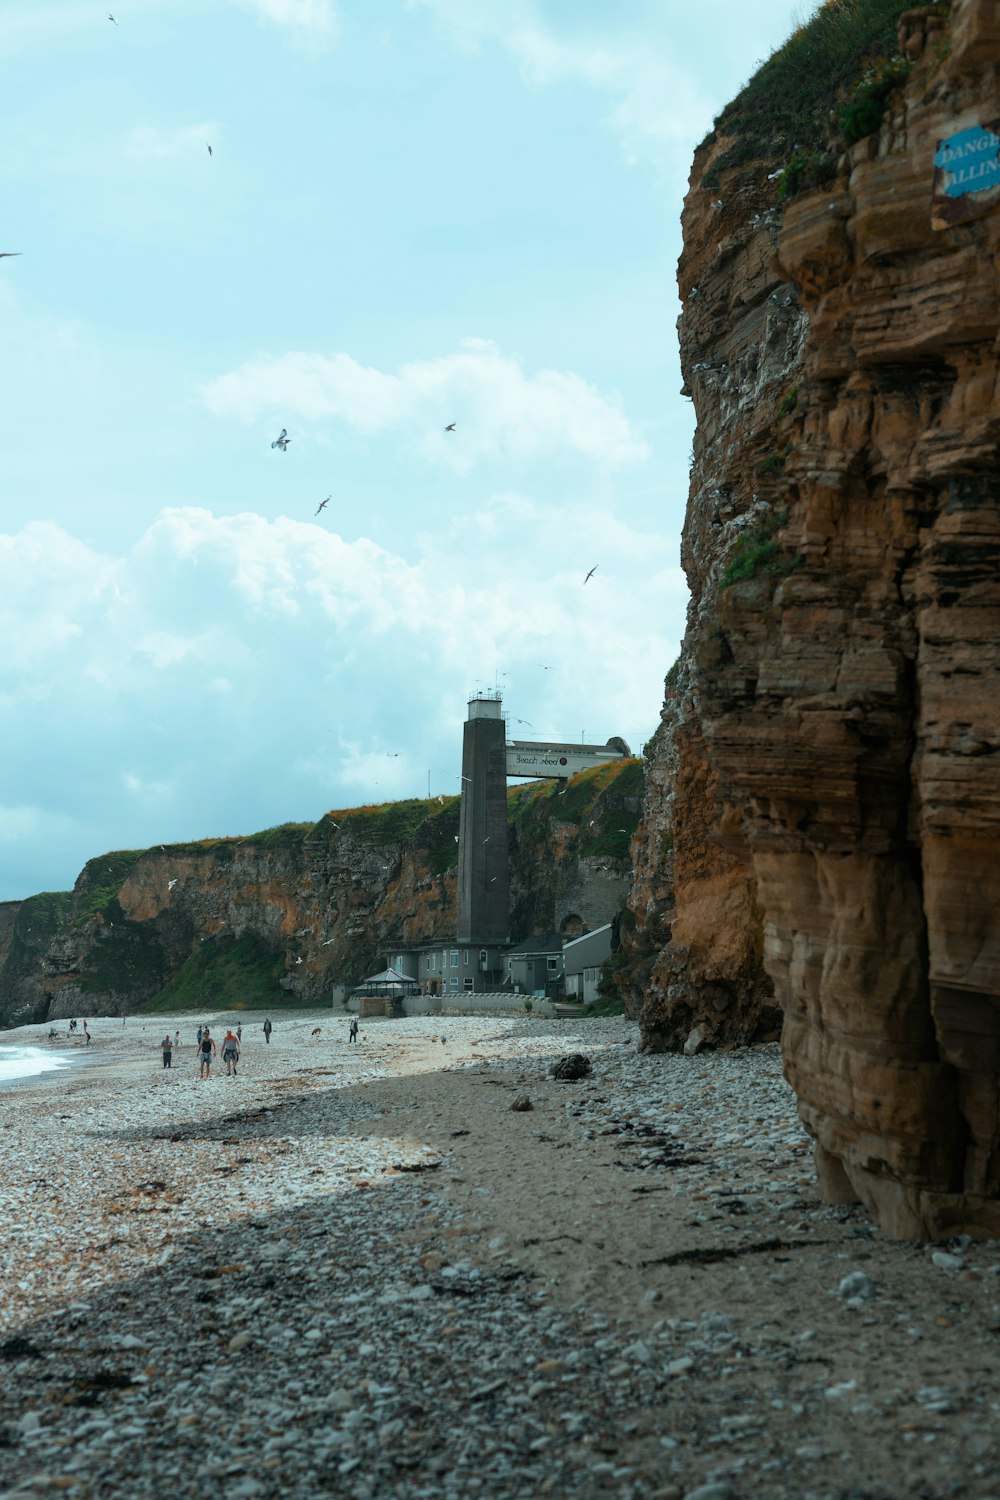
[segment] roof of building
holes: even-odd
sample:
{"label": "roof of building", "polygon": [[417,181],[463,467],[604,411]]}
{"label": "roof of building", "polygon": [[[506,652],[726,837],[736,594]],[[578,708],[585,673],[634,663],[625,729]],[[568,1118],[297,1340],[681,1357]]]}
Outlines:
{"label": "roof of building", "polygon": [[599,934],[611,930],[612,924],[609,922],[571,939],[566,940],[564,946],[568,949],[577,944],[593,938]]}
{"label": "roof of building", "polygon": [[370,986],[383,986],[402,985],[417,988],[416,981],[411,977],[401,973],[393,967],[388,968],[364,979],[355,989],[363,989]]}
{"label": "roof of building", "polygon": [[554,931],[543,935],[534,935],[506,949],[505,957],[520,956],[546,955],[563,950],[565,939],[563,935]]}

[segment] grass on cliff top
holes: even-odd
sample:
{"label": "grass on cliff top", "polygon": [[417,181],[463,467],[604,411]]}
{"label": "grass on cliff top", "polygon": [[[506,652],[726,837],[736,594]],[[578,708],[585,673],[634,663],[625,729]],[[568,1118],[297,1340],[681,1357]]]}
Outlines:
{"label": "grass on cliff top", "polygon": [[310,823],[287,822],[247,835],[220,836],[167,845],[164,852],[176,855],[196,855],[205,853],[234,852],[241,844],[264,848],[293,848],[301,845],[313,827]]}
{"label": "grass on cliff top", "polygon": [[382,849],[407,845],[425,854],[428,866],[434,874],[444,874],[457,864],[458,849],[456,841],[459,826],[460,798],[456,796],[440,798],[436,796],[428,799],[411,799],[330,811],[310,830],[308,843],[311,848],[334,844],[341,835],[349,833]]}
{"label": "grass on cliff top", "polygon": [[20,901],[16,921],[15,933],[23,941],[31,934],[31,947],[41,946],[61,928],[71,914],[73,897],[71,892],[42,892]]}
{"label": "grass on cliff top", "polygon": [[83,924],[95,915],[103,914],[116,899],[125,881],[134,867],[147,851],[143,850],[111,851],[88,861],[77,881],[74,893],[74,919],[77,924]]}
{"label": "grass on cliff top", "polygon": [[173,977],[155,997],[140,1008],[140,1014],[153,1014],[209,1008],[252,1009],[283,1008],[289,997],[278,985],[285,971],[284,957],[255,936],[247,935],[241,938],[202,943]]}
{"label": "grass on cliff top", "polygon": [[847,98],[872,63],[897,53],[896,23],[905,11],[924,8],[940,10],[941,6],[920,7],[909,0],[827,0],[761,67],[715,121],[715,134],[734,138],[732,145],[714,165],[712,173],[755,160],[779,165],[797,149],[824,147],[831,132],[831,116],[838,104]]}
{"label": "grass on cliff top", "polygon": [[578,773],[564,781],[544,781],[508,790],[508,821],[517,829],[526,829],[530,822],[553,820],[578,827],[578,853],[584,857],[628,858],[630,840],[638,824],[644,792],[643,763],[639,757],[621,761],[609,762]]}

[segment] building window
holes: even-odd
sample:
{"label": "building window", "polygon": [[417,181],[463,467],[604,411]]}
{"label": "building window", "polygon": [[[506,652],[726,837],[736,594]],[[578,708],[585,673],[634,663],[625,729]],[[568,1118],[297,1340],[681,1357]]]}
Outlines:
{"label": "building window", "polygon": [[466,967],[469,963],[469,950],[463,950],[463,962]]}
{"label": "building window", "polygon": [[429,957],[429,966],[431,971],[436,971],[436,953],[431,953]]}
{"label": "building window", "polygon": [[457,968],[459,963],[459,955],[458,950],[451,950],[451,968]]}
{"label": "building window", "polygon": [[508,958],[507,961],[507,969],[509,973],[512,969],[512,959]]}
{"label": "building window", "polygon": [[559,958],[556,956],[549,956],[546,961],[547,965],[547,970],[551,973],[557,971],[559,964]]}
{"label": "building window", "polygon": [[458,980],[456,976],[450,980],[450,989],[451,993],[457,993],[458,989]]}

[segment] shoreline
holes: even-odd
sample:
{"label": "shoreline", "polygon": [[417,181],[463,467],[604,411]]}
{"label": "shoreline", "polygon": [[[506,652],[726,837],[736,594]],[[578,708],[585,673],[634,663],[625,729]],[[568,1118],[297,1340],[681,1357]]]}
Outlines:
{"label": "shoreline", "polygon": [[[638,1054],[636,1028],[620,1018],[560,1021],[436,1018],[366,1022],[357,1047],[321,1011],[278,1024],[269,1049],[246,1015],[241,1074],[198,1083],[192,1042],[189,1068],[162,1070],[153,1029],[107,1048],[105,1069],[65,1070],[59,1092],[31,1079],[3,1120],[10,1173],[0,1176],[0,1350],[10,1374],[0,1393],[0,1489],[38,1483],[89,1500],[162,1494],[197,1500],[220,1483],[238,1499],[341,1493],[354,1499],[570,1494],[681,1500],[711,1483],[713,1500],[821,1500],[992,1497],[993,1444],[1000,1444],[994,1384],[1000,1244],[928,1246],[884,1241],[860,1209],[822,1206],[776,1045],[692,1058]],[[563,1084],[548,1075],[551,1059],[579,1050],[593,1061],[589,1077]]]}

